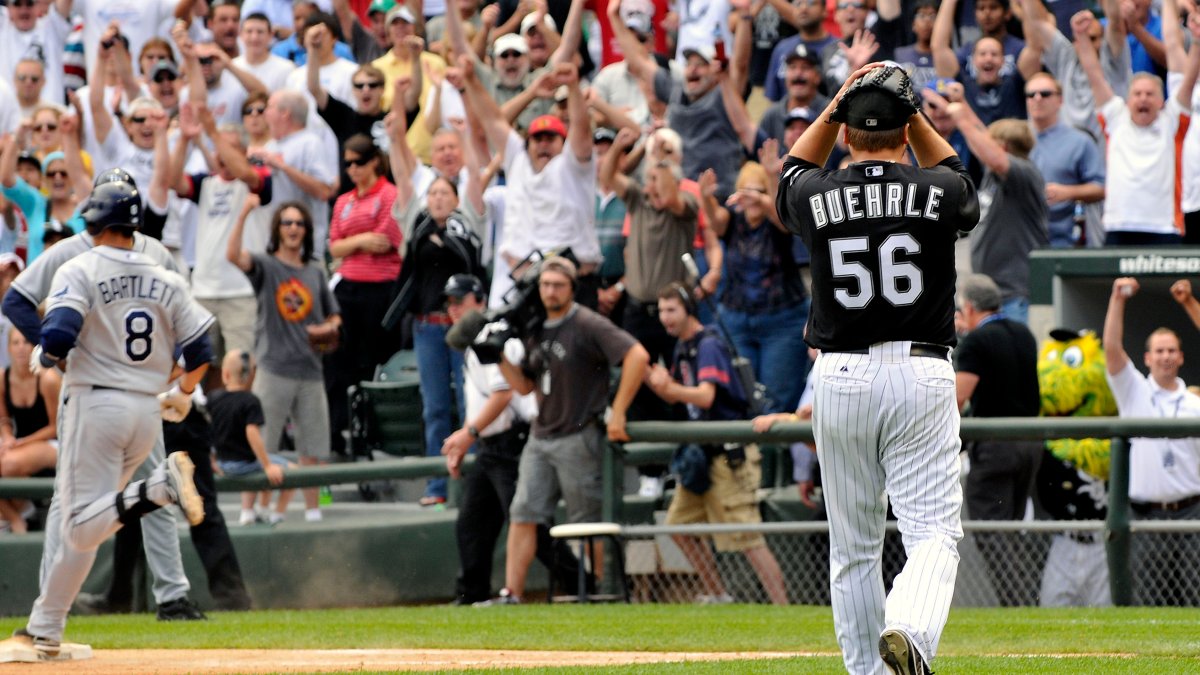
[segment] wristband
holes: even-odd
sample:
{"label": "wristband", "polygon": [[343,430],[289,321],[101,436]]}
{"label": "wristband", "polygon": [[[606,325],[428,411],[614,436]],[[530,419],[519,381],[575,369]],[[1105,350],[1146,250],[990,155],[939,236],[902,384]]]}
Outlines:
{"label": "wristband", "polygon": [[475,439],[479,439],[480,433],[478,429],[474,425],[470,425],[467,429],[470,436]]}

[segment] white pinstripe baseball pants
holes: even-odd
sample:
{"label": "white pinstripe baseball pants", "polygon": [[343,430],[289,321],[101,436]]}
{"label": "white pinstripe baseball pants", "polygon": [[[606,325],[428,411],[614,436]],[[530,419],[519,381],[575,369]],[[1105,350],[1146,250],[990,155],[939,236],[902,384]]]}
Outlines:
{"label": "white pinstripe baseball pants", "polygon": [[[909,633],[928,662],[933,658],[948,615],[959,559],[957,543],[963,536],[961,521],[962,494],[959,478],[960,425],[953,368],[947,359],[909,356],[910,341],[876,343],[867,354],[823,353],[815,364],[814,432],[823,474],[824,496],[830,524],[831,560],[831,593],[836,634],[849,673],[886,673],[877,650],[879,635],[885,628],[898,627]],[[898,519],[908,560],[885,600],[880,566],[888,498]]]}

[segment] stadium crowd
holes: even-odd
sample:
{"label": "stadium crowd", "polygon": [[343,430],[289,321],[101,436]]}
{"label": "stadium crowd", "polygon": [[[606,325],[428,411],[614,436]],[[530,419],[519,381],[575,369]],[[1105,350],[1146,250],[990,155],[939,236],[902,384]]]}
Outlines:
{"label": "stadium crowd", "polygon": [[[724,321],[734,353],[748,358],[767,393],[764,414],[797,410],[809,365],[802,334],[808,317],[807,250],[781,223],[774,203],[783,157],[852,71],[871,61],[895,60],[909,72],[929,119],[960,155],[980,188],[981,225],[959,241],[958,274],[984,273],[996,283],[972,329],[993,313],[1021,324],[1029,318],[1029,253],[1036,249],[1200,242],[1200,130],[1189,125],[1200,61],[1200,13],[1192,0],[884,0],[236,0],[8,0],[0,16],[0,290],[57,240],[82,231],[77,209],[100,170],[121,166],[137,182],[149,214],[142,233],[161,240],[217,322],[212,332],[218,366],[233,352],[225,376],[256,395],[233,427],[240,450],[222,452],[222,467],[266,466],[273,481],[292,466],[274,454],[289,442],[304,466],[346,454],[347,390],[400,349],[415,349],[422,393],[425,452],[458,459],[481,433],[466,413],[462,353],[448,347],[447,281],[461,273],[480,279],[488,305],[499,307],[532,253],[571,248],[573,299],[637,340],[650,358],[644,385],[607,425],[609,438],[621,439],[624,419],[670,419],[682,399],[654,364],[675,362],[680,325],[660,322],[666,286],[680,283],[689,315]],[[27,475],[48,469],[57,390],[6,370],[0,430],[0,476]],[[0,502],[7,529],[25,531],[25,504]],[[29,344],[15,336],[0,361],[22,371]],[[447,501],[445,480],[434,480],[420,502],[435,507]],[[281,520],[285,511],[259,514],[247,494],[240,521]],[[641,494],[661,496],[663,470],[642,475]],[[11,427],[36,399],[49,413]],[[748,392],[722,415],[749,418]],[[307,492],[305,518],[321,519],[317,494]],[[812,460],[801,460],[797,479],[811,488]],[[840,221],[842,200],[829,200],[829,219]],[[243,425],[263,428],[256,438],[242,439]],[[217,366],[205,390],[223,388]],[[848,198],[845,209],[880,208]],[[840,144],[829,165],[849,161]],[[523,565],[535,555],[530,530]],[[728,371],[715,387],[729,395]],[[699,275],[681,261],[691,254]]]}

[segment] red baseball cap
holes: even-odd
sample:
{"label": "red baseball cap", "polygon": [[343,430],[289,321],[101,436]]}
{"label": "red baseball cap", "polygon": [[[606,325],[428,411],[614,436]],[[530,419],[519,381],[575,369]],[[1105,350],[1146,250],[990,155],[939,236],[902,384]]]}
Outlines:
{"label": "red baseball cap", "polygon": [[534,119],[529,128],[528,133],[530,137],[540,133],[553,133],[565,138],[567,137],[567,130],[564,123],[559,117],[549,114],[545,114]]}

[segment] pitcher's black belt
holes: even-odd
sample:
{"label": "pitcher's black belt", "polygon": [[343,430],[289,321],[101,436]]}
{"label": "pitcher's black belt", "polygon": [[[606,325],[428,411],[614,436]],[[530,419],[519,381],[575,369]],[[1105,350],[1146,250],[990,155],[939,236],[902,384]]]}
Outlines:
{"label": "pitcher's black belt", "polygon": [[[912,342],[910,349],[910,356],[915,357],[927,357],[943,359],[948,359],[950,350],[947,346],[928,343]],[[826,350],[832,353],[857,354],[869,354],[870,348],[860,348],[862,349]]]}

